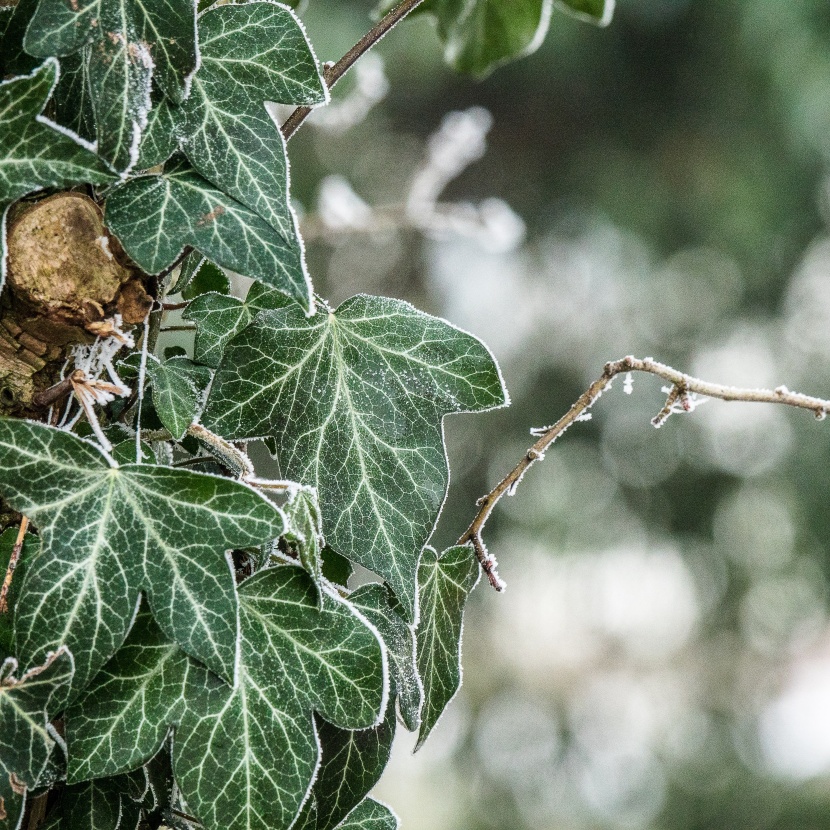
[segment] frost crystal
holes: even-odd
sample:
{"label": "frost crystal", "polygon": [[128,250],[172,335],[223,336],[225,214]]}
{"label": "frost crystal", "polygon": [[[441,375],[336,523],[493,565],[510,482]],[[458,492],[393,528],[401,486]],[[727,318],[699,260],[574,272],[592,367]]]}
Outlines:
{"label": "frost crystal", "polygon": [[625,377],[623,390],[626,395],[631,395],[633,391],[633,372],[628,372]]}

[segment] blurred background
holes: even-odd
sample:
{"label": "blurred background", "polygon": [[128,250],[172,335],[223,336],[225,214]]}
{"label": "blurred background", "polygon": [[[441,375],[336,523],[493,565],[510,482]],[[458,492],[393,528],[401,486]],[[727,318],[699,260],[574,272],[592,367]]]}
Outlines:
{"label": "blurred background", "polygon": [[[509,410],[446,420],[453,483],[433,544],[451,545],[473,517],[475,500],[500,479],[532,442],[527,430],[554,422],[612,358],[649,355],[712,381],[746,386],[783,384],[811,395],[830,396],[830,5],[828,0],[619,0],[614,22],[602,31],[555,13],[550,34],[537,53],[476,82],[446,69],[434,27],[426,16],[403,23],[337,90],[333,107],[315,114],[289,147],[316,289],[335,304],[359,291],[405,298],[481,337],[497,355],[514,401]],[[638,375],[628,396],[620,377],[586,422],[577,424],[496,511],[485,534],[509,589],[499,596],[480,583],[468,606],[463,657],[465,686],[423,750],[412,757],[413,738],[401,729],[390,767],[375,794],[396,808],[406,830],[692,830],[696,828],[830,828],[830,555],[830,427],[804,412],[714,401],[655,430],[649,422],[666,400],[658,379]],[[302,14],[321,60],[337,59],[370,26],[371,0],[313,0]]]}

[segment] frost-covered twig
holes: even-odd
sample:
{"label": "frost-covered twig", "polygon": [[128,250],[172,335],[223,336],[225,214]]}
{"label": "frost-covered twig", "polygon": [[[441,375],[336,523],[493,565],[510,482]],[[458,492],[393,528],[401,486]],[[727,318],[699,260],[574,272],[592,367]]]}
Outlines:
{"label": "frost-covered twig", "polygon": [[29,523],[28,517],[22,515],[21,522],[16,540],[12,549],[4,580],[0,592],[0,613],[4,614],[8,612],[8,596],[13,580],[13,575],[19,560],[22,550]]}
{"label": "frost-covered twig", "polygon": [[[358,59],[379,41],[401,20],[423,1],[421,0],[403,0],[392,9],[335,64],[325,66],[324,78],[328,87],[332,88],[337,82],[355,63]],[[310,107],[298,107],[289,117],[281,128],[284,137],[287,141],[296,131],[312,111]]]}
{"label": "frost-covered twig", "polygon": [[811,411],[818,420],[823,420],[830,411],[830,401],[790,391],[782,385],[773,390],[741,388],[708,382],[678,371],[649,357],[642,359],[628,356],[618,360],[607,363],[602,373],[554,425],[530,431],[539,437],[513,469],[486,495],[477,501],[478,511],[472,523],[458,540],[458,544],[472,544],[481,565],[493,587],[501,591],[504,586],[497,574],[495,560],[487,551],[482,535],[486,523],[495,506],[506,493],[513,493],[528,469],[537,461],[543,459],[546,451],[565,431],[591,408],[619,373],[642,372],[654,375],[669,382],[668,397],[664,407],[652,421],[654,427],[660,428],[673,413],[692,411],[701,401],[696,396],[732,401],[781,404]]}

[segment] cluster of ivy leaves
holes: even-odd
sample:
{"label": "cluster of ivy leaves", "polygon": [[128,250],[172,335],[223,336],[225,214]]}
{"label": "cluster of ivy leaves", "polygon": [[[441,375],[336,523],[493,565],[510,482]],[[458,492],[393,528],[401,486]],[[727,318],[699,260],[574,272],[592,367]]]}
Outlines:
{"label": "cluster of ivy leaves", "polygon": [[[329,100],[321,69],[297,16],[286,6],[260,1],[198,9],[188,0],[24,0],[0,14],[0,195],[4,232],[7,209],[19,198],[83,185],[103,205],[106,226],[144,273],[161,276],[159,300],[179,293],[189,304],[183,316],[195,325],[194,353],[147,353],[128,356],[118,371],[141,394],[98,413],[113,447],[110,453],[87,434],[15,419],[0,420],[0,497],[31,521],[5,613],[0,618],[0,830],[18,828],[28,800],[48,792],[48,828],[191,827],[194,820],[213,830],[365,828],[390,830],[398,825],[392,810],[368,797],[387,761],[398,721],[424,742],[460,683],[459,648],[463,607],[480,569],[468,545],[438,553],[427,545],[449,485],[441,422],[446,414],[482,411],[507,404],[506,392],[494,357],[478,339],[399,300],[358,295],[334,310],[313,293],[290,200],[286,146],[269,104],[316,106]],[[513,2],[431,0],[443,36],[476,46],[458,65],[476,71],[527,49],[530,41],[511,37],[518,20]],[[268,497],[231,443],[263,439],[280,464],[286,496]],[[244,299],[231,296],[224,269],[255,280]],[[609,0],[568,0],[568,6],[602,20]],[[522,0],[535,33],[548,12],[546,0]],[[13,556],[17,530],[0,535],[0,574]],[[353,562],[382,579],[349,591]]]}

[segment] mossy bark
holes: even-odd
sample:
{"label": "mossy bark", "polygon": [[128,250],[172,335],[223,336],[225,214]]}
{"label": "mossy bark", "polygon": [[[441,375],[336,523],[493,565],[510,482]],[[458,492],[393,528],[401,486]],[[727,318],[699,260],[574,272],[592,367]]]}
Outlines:
{"label": "mossy bark", "polygon": [[43,414],[34,403],[35,394],[56,383],[73,345],[92,342],[98,334],[105,335],[110,321],[118,314],[127,328],[144,320],[152,304],[150,279],[132,264],[115,238],[107,233],[99,205],[83,194],[67,191],[33,203],[20,205],[10,218],[7,236],[8,261],[6,283],[0,298],[0,415],[42,418]]}

